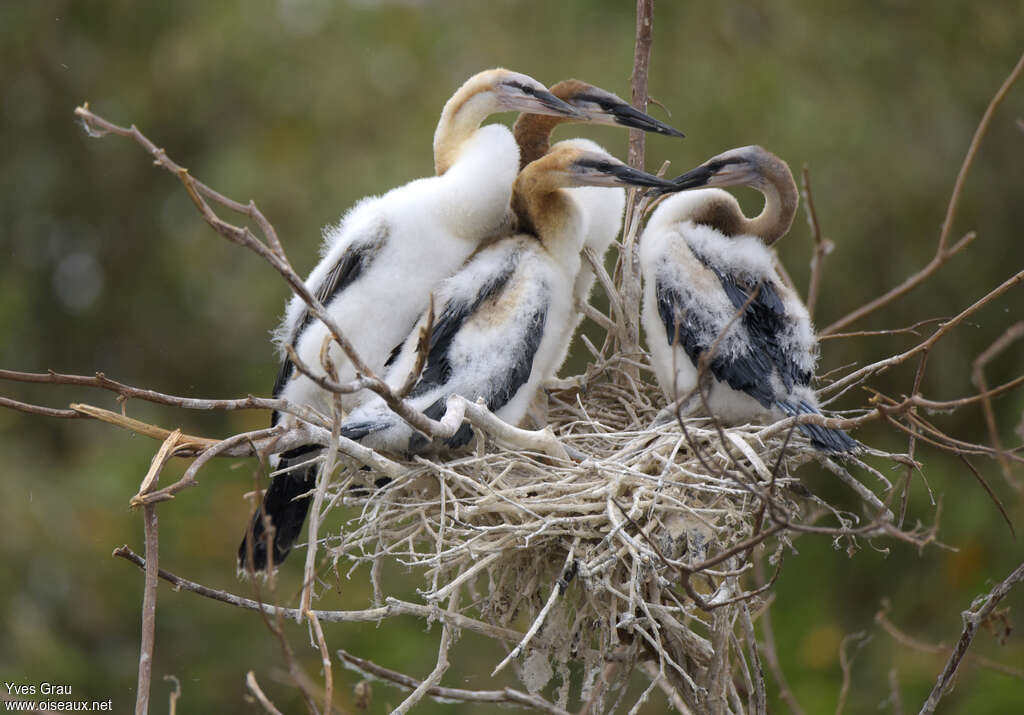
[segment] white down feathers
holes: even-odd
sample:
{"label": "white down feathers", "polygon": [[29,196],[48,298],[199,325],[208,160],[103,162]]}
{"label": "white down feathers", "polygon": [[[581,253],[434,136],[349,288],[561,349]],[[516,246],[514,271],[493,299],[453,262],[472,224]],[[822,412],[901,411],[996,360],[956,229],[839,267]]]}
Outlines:
{"label": "white down feathers", "polygon": [[[327,310],[370,369],[379,374],[390,352],[403,340],[428,303],[430,293],[440,281],[453,273],[486,237],[499,233],[509,222],[509,199],[518,168],[518,148],[509,130],[500,124],[481,127],[463,144],[456,161],[443,175],[419,179],[380,196],[363,199],[347,212],[338,225],[325,228],[322,258],[305,283],[315,295],[332,270],[354,252],[363,252],[363,264],[356,280],[324,300]],[[324,373],[319,354],[329,330],[315,319],[300,330],[307,309],[301,299],[293,295],[275,337],[282,360],[287,360],[283,345],[292,342],[301,360],[319,374]],[[328,395],[307,378],[294,371],[279,396],[327,413]],[[335,343],[329,353],[342,383],[355,378],[354,369]],[[364,390],[342,398],[344,408],[350,409],[368,397]]]}
{"label": "white down feathers", "polygon": [[[426,391],[413,390],[408,401],[421,411],[456,394],[474,402],[481,397],[502,420],[515,425],[525,414],[531,400],[544,381],[556,373],[564,353],[565,334],[575,318],[571,288],[579,266],[558,261],[533,236],[521,235],[503,239],[479,251],[460,271],[443,282],[435,292],[435,329],[448,311],[456,312],[476,302],[487,286],[507,275],[498,288],[465,317],[446,350],[450,371],[443,380],[429,381]],[[426,446],[415,439],[413,429],[388,409],[381,398],[375,396],[350,414],[342,426],[343,432],[354,425],[374,425],[359,441],[370,448],[402,453]],[[385,377],[392,387],[405,382],[414,366],[419,332],[427,320],[424,314],[411,333]],[[425,378],[430,370],[429,364],[422,374]]]}
{"label": "white down feathers", "polygon": [[[802,371],[812,373],[818,356],[817,344],[810,318],[801,301],[777,275],[773,251],[755,236],[727,237],[715,229],[686,219],[693,209],[708,201],[713,193],[732,197],[720,189],[701,189],[678,194],[665,201],[653,214],[641,238],[640,257],[644,278],[643,323],[653,367],[660,386],[670,400],[687,395],[696,386],[697,368],[681,345],[672,345],[675,336],[668,336],[658,308],[657,285],[667,286],[682,299],[678,309],[692,318],[691,325],[699,326],[693,337],[701,346],[709,346],[718,340],[715,354],[734,360],[757,349],[742,321],[735,318],[737,311],[713,269],[749,285],[757,285],[761,280],[771,284],[782,302],[785,314],[783,331],[777,335],[780,351]],[[756,399],[714,379],[708,406],[712,413],[731,423],[759,418],[767,411]],[[774,372],[770,377],[772,393],[779,399],[798,399],[817,406],[813,391],[799,385],[787,390]],[[701,405],[697,400],[689,406],[691,410]],[[782,414],[772,409],[776,418]]]}

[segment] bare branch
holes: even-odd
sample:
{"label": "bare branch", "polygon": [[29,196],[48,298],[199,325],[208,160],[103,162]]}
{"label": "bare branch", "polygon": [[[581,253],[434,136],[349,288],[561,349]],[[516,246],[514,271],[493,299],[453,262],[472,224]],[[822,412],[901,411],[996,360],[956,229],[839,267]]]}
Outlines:
{"label": "bare branch", "polygon": [[832,241],[823,238],[812,195],[808,168],[806,164],[802,167],[802,189],[807,217],[811,230],[814,247],[811,262],[811,273],[807,296],[806,305],[809,315],[813,319],[819,293],[825,258],[829,255],[834,248]]}
{"label": "bare branch", "polygon": [[836,332],[887,305],[919,285],[933,274],[947,261],[958,253],[976,238],[975,232],[970,232],[952,246],[948,245],[962,190],[978,149],[987,131],[995,112],[1012,86],[1016,82],[1024,68],[1024,53],[990,102],[978,125],[956,179],[943,222],[935,255],[927,265],[895,288],[855,310],[825,328],[821,333],[827,335]]}
{"label": "bare branch", "polygon": [[[569,715],[567,711],[552,704],[537,696],[530,695],[508,688],[498,691],[473,691],[433,686],[426,690],[427,695],[440,699],[458,701],[514,704],[529,707],[553,715]],[[415,679],[353,655],[343,650],[338,650],[337,655],[347,665],[366,677],[387,681],[400,687],[412,690],[423,684]]]}
{"label": "bare branch", "polygon": [[1000,601],[1007,595],[1014,586],[1024,580],[1024,563],[1022,563],[1003,581],[995,586],[988,594],[974,602],[971,609],[961,612],[964,625],[961,636],[935,686],[920,710],[921,715],[933,713],[942,697],[949,688],[960,664],[971,644],[978,628],[991,614]]}
{"label": "bare branch", "polygon": [[972,376],[975,386],[979,389],[983,412],[993,448],[997,451],[997,459],[999,460],[1004,478],[1015,490],[1021,491],[1024,487],[1012,474],[1011,467],[1000,438],[999,432],[984,373],[985,365],[1006,349],[1010,344],[1024,336],[1024,321],[1019,321],[1011,326],[973,362]]}

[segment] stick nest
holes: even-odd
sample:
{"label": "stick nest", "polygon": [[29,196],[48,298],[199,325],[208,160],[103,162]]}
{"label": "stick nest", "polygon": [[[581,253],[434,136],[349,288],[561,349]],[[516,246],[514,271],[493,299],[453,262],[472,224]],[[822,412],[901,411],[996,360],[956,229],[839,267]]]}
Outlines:
{"label": "stick nest", "polygon": [[[503,629],[530,626],[507,660],[518,663],[520,680],[535,694],[560,673],[559,706],[566,707],[569,661],[581,660],[586,664],[581,696],[586,702],[594,689],[612,685],[603,673],[609,663],[641,659],[655,662],[662,679],[698,703],[718,678],[729,679],[728,646],[715,643],[733,633],[737,616],[761,590],[743,593],[738,580],[751,567],[753,547],[778,532],[771,561],[775,563],[786,537],[780,528],[768,533],[771,525],[805,523],[809,514],[832,514],[839,526],[838,537],[855,538],[858,516],[832,507],[809,492],[791,473],[813,458],[850,477],[843,467],[822,457],[798,432],[776,432],[764,437],[762,424],[725,428],[706,418],[680,420],[656,407],[663,399],[657,388],[612,369],[582,388],[551,392],[548,423],[574,459],[561,461],[539,453],[501,448],[478,432],[475,453],[453,459],[415,459],[406,476],[375,489],[373,471],[349,469],[333,491],[335,502],[362,508],[328,544],[336,562],[369,563],[377,602],[389,592],[381,583],[381,563],[394,560],[421,575],[423,600]],[[623,679],[632,668],[621,668]]]}

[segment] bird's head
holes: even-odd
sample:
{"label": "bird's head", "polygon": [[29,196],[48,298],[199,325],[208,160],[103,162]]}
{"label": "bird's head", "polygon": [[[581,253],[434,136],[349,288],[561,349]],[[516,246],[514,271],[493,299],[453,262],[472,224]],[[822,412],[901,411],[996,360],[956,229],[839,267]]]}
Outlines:
{"label": "bird's head", "polygon": [[550,88],[550,92],[587,116],[587,121],[601,124],[621,126],[670,136],[683,137],[683,133],[668,125],[634,108],[616,95],[593,85],[574,79],[561,81]]}
{"label": "bird's head", "polygon": [[784,173],[791,176],[787,165],[778,157],[759,146],[753,145],[728,150],[715,156],[691,170],[671,180],[673,189],[660,189],[654,193],[661,194],[695,188],[737,186],[743,185],[762,189],[772,178],[774,173]]}
{"label": "bird's head", "polygon": [[480,73],[469,80],[466,85],[474,85],[480,98],[485,98],[493,104],[492,111],[515,111],[567,117],[578,120],[585,120],[585,115],[553,94],[542,84],[533,78],[521,73],[499,68]]}
{"label": "bird's head", "polygon": [[531,163],[520,175],[544,175],[552,185],[560,187],[589,186],[619,187],[628,186],[651,187],[664,189],[673,186],[671,182],[628,166],[606,152],[590,148],[583,148],[571,142],[565,142],[557,145],[545,156]]}

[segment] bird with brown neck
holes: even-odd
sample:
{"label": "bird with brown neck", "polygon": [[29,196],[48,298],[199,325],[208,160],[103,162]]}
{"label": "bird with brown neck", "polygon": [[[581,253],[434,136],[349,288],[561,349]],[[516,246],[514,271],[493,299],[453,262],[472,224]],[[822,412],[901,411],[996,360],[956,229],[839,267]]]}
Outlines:
{"label": "bird with brown neck", "polygon": [[[448,399],[457,394],[472,402],[480,400],[500,418],[514,425],[522,419],[536,391],[558,370],[574,325],[573,280],[578,272],[586,219],[568,189],[579,186],[616,186],[667,187],[669,182],[631,168],[602,151],[590,151],[571,146],[558,146],[520,172],[513,189],[513,205],[526,231],[499,239],[476,252],[459,271],[440,284],[435,291],[433,317],[425,311],[411,331],[384,378],[394,386],[404,383],[418,361],[420,333],[432,325],[425,363],[407,398],[412,405],[434,420],[446,415]],[[460,447],[473,437],[467,422],[452,437],[432,444],[391,411],[381,398],[375,398],[351,412],[341,428],[342,435],[375,449],[404,454]]]}
{"label": "bird with brown neck", "polygon": [[[654,372],[669,402],[678,404],[683,414],[706,409],[726,424],[821,413],[811,383],[819,349],[809,315],[797,295],[778,275],[770,246],[790,229],[798,205],[798,191],[786,162],[760,147],[750,146],[724,152],[671,181],[672,188],[655,190],[658,194],[680,192],[666,199],[653,213],[640,239],[641,270],[644,282],[642,319]],[[844,431],[807,424],[798,425],[814,447],[828,453],[848,453],[859,447]],[[749,185],[765,195],[765,208],[755,218],[746,218],[734,196],[718,188],[698,187]]]}
{"label": "bird with brown neck", "polygon": [[585,116],[578,118],[523,112],[513,126],[513,133],[520,150],[520,169],[549,152],[551,134],[558,125],[567,122],[588,122],[641,130],[670,136],[684,137],[682,132],[636,109],[614,94],[605,90],[577,79],[567,79],[552,85],[549,91]]}
{"label": "bird with brown neck", "polygon": [[[551,135],[555,128],[566,122],[586,122],[639,130],[682,138],[682,132],[636,109],[613,93],[577,79],[567,79],[550,86],[551,93],[586,116],[585,120],[528,113],[521,113],[513,127],[513,134],[519,147],[521,169],[551,151]],[[602,261],[612,243],[620,232],[626,200],[625,190],[620,187],[597,187],[588,186],[567,189],[583,210],[586,221],[584,246],[598,261]],[[588,302],[595,280],[595,274],[589,262],[584,260],[574,282],[574,301],[579,308]],[[534,426],[546,424],[546,398],[542,391],[535,405],[531,406],[529,418]],[[582,150],[604,152],[602,147],[588,139],[570,139],[559,142],[555,147],[572,145]],[[575,320],[567,329],[571,336],[582,319],[582,312],[577,312]],[[570,341],[567,337],[565,344],[567,352]]]}
{"label": "bird with brown neck", "polygon": [[761,192],[765,199],[764,208],[758,216],[751,218],[745,216],[731,195],[720,193],[702,195],[700,205],[689,208],[689,220],[714,227],[725,235],[752,235],[761,238],[766,245],[770,245],[787,233],[791,226],[798,206],[799,196],[797,186],[787,163],[775,155],[759,146],[748,146],[724,152],[672,180],[673,188],[669,190],[655,190],[655,194],[672,193],[694,188],[737,186],[749,186]]}

